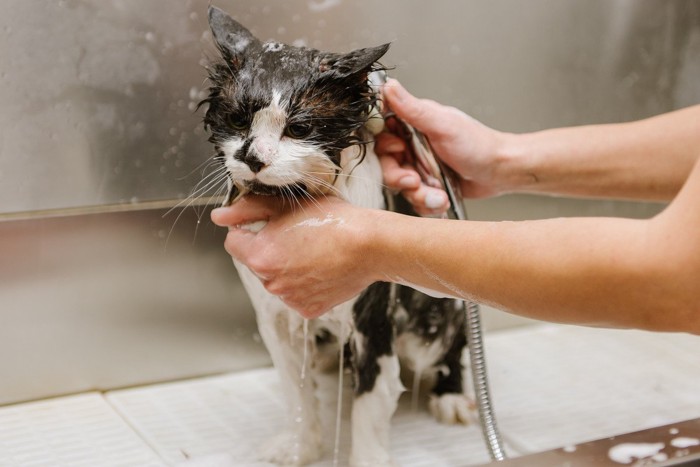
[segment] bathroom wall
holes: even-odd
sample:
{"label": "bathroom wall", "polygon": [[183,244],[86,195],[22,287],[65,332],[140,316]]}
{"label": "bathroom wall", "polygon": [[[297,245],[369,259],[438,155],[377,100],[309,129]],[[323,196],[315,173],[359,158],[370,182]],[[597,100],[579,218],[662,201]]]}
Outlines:
{"label": "bathroom wall", "polygon": [[[225,233],[210,225],[204,204],[209,191],[191,205],[187,197],[205,172],[211,153],[196,105],[206,91],[204,67],[215,52],[206,23],[207,1],[68,0],[31,2],[0,1],[0,283],[0,404],[92,389],[113,388],[252,367],[267,363],[249,304],[221,244]],[[413,93],[457,106],[487,124],[503,130],[522,132],[557,126],[624,121],[641,118],[700,102],[700,4],[693,0],[531,0],[522,3],[503,0],[386,0],[380,3],[366,0],[221,0],[216,2],[260,37],[340,52],[391,41],[392,48],[383,61]],[[495,199],[466,202],[472,219],[510,220],[579,215],[649,217],[663,209],[661,204],[510,195]],[[489,309],[483,316],[489,330],[527,322]]]}

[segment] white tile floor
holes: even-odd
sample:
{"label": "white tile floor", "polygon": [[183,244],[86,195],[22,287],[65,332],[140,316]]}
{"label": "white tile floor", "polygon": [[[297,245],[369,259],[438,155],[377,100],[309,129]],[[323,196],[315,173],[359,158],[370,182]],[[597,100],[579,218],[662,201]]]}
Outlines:
{"label": "white tile floor", "polygon": [[[589,329],[546,325],[492,333],[486,336],[486,348],[496,413],[511,456],[529,453],[700,416],[700,338],[692,336]],[[0,408],[0,466],[242,466],[265,465],[255,461],[255,448],[261,441],[277,432],[283,421],[280,392],[275,373],[268,368],[246,372],[111,392],[85,394]],[[484,463],[488,460],[478,427],[446,427],[433,422],[425,411],[414,412],[405,400],[395,417],[392,438],[393,451],[399,465],[435,467]],[[348,425],[345,421],[339,465],[346,465]],[[316,466],[332,465],[333,436],[327,436],[326,458]],[[328,412],[336,413],[330,400]]]}

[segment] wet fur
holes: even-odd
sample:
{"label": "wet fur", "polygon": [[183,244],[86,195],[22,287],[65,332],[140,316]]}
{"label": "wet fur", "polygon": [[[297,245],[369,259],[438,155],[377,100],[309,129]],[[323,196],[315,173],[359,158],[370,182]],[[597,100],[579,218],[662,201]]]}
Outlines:
{"label": "wet fur", "polygon": [[[364,207],[383,208],[385,203],[381,182],[381,170],[371,145],[371,135],[364,129],[369,109],[377,98],[367,81],[368,73],[380,67],[376,61],[387,51],[388,45],[339,54],[260,41],[218,8],[210,8],[210,24],[223,59],[209,67],[210,86],[205,119],[219,161],[225,165],[229,178],[229,202],[248,192],[283,197],[293,203],[298,198],[334,194]],[[235,264],[256,310],[259,328],[285,389],[290,417],[300,421],[262,450],[263,459],[283,464],[305,464],[320,458],[322,438],[313,379],[328,348],[337,362],[338,345],[347,345],[347,359],[354,374],[354,402],[352,412],[351,465],[392,465],[389,449],[390,420],[402,390],[399,360],[411,370],[436,377],[431,396],[431,408],[439,421],[466,423],[467,400],[464,394],[462,356],[466,343],[464,314],[454,300],[433,298],[409,288],[382,282],[373,284],[357,298],[343,304],[309,324],[310,334],[304,337],[302,319],[266,290],[244,265]],[[302,138],[290,137],[290,127],[310,125],[310,132]],[[301,378],[305,346],[311,348],[306,379]],[[315,168],[312,175],[299,168],[305,156]],[[277,167],[290,167],[288,173],[274,175]]]}

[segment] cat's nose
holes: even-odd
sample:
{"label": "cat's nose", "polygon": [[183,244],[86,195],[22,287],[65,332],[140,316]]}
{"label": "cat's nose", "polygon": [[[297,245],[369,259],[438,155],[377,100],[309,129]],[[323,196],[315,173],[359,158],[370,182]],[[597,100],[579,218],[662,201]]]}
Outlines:
{"label": "cat's nose", "polygon": [[250,151],[243,157],[243,162],[248,166],[253,173],[258,173],[267,165],[263,161],[258,158],[255,154]]}

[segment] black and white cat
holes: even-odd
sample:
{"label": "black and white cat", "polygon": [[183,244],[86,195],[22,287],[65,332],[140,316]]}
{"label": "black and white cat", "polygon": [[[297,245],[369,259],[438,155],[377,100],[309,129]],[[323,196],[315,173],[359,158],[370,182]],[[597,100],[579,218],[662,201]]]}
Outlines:
{"label": "black and white cat", "polygon": [[[378,95],[368,83],[368,73],[381,67],[376,62],[387,52],[389,44],[340,54],[272,42],[263,43],[224,12],[211,6],[208,19],[222,59],[209,67],[210,85],[205,123],[211,134],[210,139],[228,174],[229,193],[226,204],[247,193],[296,198],[333,194],[366,208],[384,208],[386,204],[380,165],[372,149],[371,134],[365,126]],[[303,319],[266,290],[246,267],[235,264],[255,308],[260,332],[282,381],[289,411],[290,428],[263,450],[262,458],[275,463],[301,465],[320,459],[322,435],[313,380],[320,353],[329,341],[348,348],[354,379],[354,398],[351,416],[351,466],[392,466],[389,438],[390,422],[402,390],[399,361],[413,371],[436,376],[429,407],[438,420],[449,423],[467,423],[470,403],[464,391],[462,357],[466,344],[464,315],[454,300],[433,298],[409,288],[376,282],[354,300],[340,305],[322,317],[305,324]]]}

